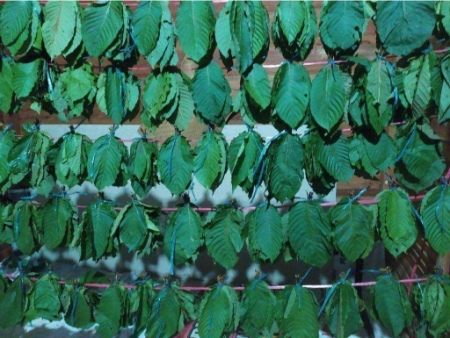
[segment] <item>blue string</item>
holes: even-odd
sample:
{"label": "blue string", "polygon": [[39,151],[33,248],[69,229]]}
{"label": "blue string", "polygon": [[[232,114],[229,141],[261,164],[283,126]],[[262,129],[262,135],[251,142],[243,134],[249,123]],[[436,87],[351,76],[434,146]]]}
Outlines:
{"label": "blue string", "polygon": [[27,196],[22,196],[21,195],[20,200],[29,201],[34,199],[38,196],[37,195],[36,193],[31,194],[33,195]]}
{"label": "blue string", "polygon": [[7,127],[6,125],[2,131],[2,133],[0,135],[0,142],[4,136],[12,127],[13,124],[11,123],[7,125]]}
{"label": "blue string", "polygon": [[445,191],[447,186],[445,184],[441,184],[441,190],[439,198],[437,205],[435,209],[435,215],[438,223],[442,231],[445,227],[445,225],[443,221],[440,216],[439,211],[442,204],[443,204],[444,194]]}
{"label": "blue string", "polygon": [[85,196],[89,195],[85,192],[73,192],[71,193],[64,193],[60,194],[56,193],[52,193],[52,196],[58,198],[65,198],[69,196],[71,196],[77,194]]}
{"label": "blue string", "polygon": [[303,276],[298,282],[298,283],[296,284],[301,286],[303,282],[308,276],[309,275],[313,268],[312,266],[308,268],[308,269]]}
{"label": "blue string", "polygon": [[318,316],[319,317],[321,316],[326,306],[337,287],[344,283],[346,280],[351,270],[350,268],[346,273],[344,277],[334,284],[332,286],[327,293],[326,297],[319,311]]}
{"label": "blue string", "polygon": [[267,276],[267,274],[266,273],[262,273],[257,279],[256,278],[252,284],[251,290],[254,291],[258,283],[259,283],[264,280]]}
{"label": "blue string", "polygon": [[174,136],[173,144],[170,153],[170,155],[168,163],[169,179],[170,180],[171,180],[172,174],[172,159],[175,146],[178,138],[180,134],[177,130]]}
{"label": "blue string", "polygon": [[174,276],[174,259],[176,243],[177,228],[175,228],[172,237],[171,253],[170,258],[170,265],[169,267],[170,275]]}
{"label": "blue string", "polygon": [[193,197],[196,204],[198,203],[198,201],[195,194],[194,189],[194,182],[192,179],[190,186],[189,185],[189,190],[191,193]]}
{"label": "blue string", "polygon": [[405,145],[395,160],[395,164],[396,163],[403,157],[406,150],[412,142],[415,136],[416,130],[416,124],[414,124],[413,128],[407,141]]}
{"label": "blue string", "polygon": [[343,208],[343,210],[347,209],[349,205],[350,205],[355,201],[361,197],[369,188],[370,187],[365,187],[367,188],[362,189],[359,193],[350,199],[349,200]]}
{"label": "blue string", "polygon": [[46,65],[46,75],[49,91],[52,96],[54,91],[53,89],[53,86],[49,70],[48,65]]}
{"label": "blue string", "polygon": [[71,315],[71,322],[72,326],[75,326],[74,320],[74,316],[77,305],[78,298],[79,292],[79,288],[77,285],[75,288],[75,295],[72,308]]}

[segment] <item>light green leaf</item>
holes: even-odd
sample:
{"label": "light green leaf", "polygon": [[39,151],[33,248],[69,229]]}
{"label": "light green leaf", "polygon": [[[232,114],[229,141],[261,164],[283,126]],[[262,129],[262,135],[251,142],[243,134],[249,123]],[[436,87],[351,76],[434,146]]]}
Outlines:
{"label": "light green leaf", "polygon": [[426,1],[397,1],[393,2],[383,2],[377,3],[377,8],[374,20],[377,30],[377,34],[381,44],[387,52],[400,56],[406,56],[423,45],[428,40],[431,35],[436,22],[435,15],[434,2]]}
{"label": "light green leaf", "polygon": [[213,44],[214,31],[215,23],[216,23],[213,4],[209,1],[182,1],[178,7],[176,21],[178,30],[178,35],[181,47],[188,57],[197,63],[200,63],[208,54]]}
{"label": "light green leaf", "polygon": [[372,290],[372,294],[374,298],[374,303],[377,316],[380,321],[388,330],[393,337],[398,337],[404,329],[410,326],[414,317],[405,286],[399,283],[398,280],[391,275],[379,276],[376,281],[376,284]]}
{"label": "light green leaf", "polygon": [[227,170],[227,144],[224,135],[220,133],[212,131],[205,131],[202,135],[194,151],[194,167],[193,172],[198,181],[207,189],[215,190],[221,183]]}
{"label": "light green leaf", "polygon": [[415,223],[415,219],[410,200],[406,192],[399,188],[394,190],[391,189],[383,191],[377,195],[378,205],[379,232],[387,250],[395,257],[407,251],[415,242],[418,234],[418,230]]}
{"label": "light green leaf", "polygon": [[288,222],[287,233],[290,245],[300,259],[308,264],[319,268],[325,265],[333,255],[334,251],[331,241],[331,224],[320,203],[311,201],[297,203],[290,209],[287,218]]}
{"label": "light green leaf", "polygon": [[124,25],[123,16],[123,11],[124,11],[122,2],[112,1],[101,2],[93,3],[86,8],[82,17],[82,24],[81,29],[83,41],[87,51],[91,57],[99,57],[107,52],[117,38]]}
{"label": "light green leaf", "polygon": [[277,71],[273,82],[272,95],[272,105],[274,109],[273,113],[293,129],[297,128],[304,118],[309,104],[309,99],[311,84],[308,73],[305,68],[301,64],[285,63]]}
{"label": "light green leaf", "polygon": [[29,297],[29,301],[32,305],[30,306],[26,315],[28,321],[37,318],[42,318],[51,321],[60,319],[61,308],[62,306],[60,298],[61,288],[57,276],[50,274],[45,274],[36,281]]}
{"label": "light green leaf", "polygon": [[4,113],[8,113],[15,110],[13,105],[14,99],[14,92],[12,84],[14,77],[13,73],[14,65],[14,61],[4,57],[2,57],[1,60],[0,85],[0,111]]}
{"label": "light green leaf", "polygon": [[207,66],[196,69],[192,84],[192,93],[195,104],[195,110],[205,122],[216,124],[220,126],[225,122],[225,117],[231,112],[231,88],[220,67],[215,62],[211,62]]}
{"label": "light green leaf", "polygon": [[344,197],[338,204],[329,211],[330,219],[334,227],[333,240],[335,246],[349,261],[353,262],[360,258],[365,258],[370,252],[374,243],[374,228],[376,221],[376,215],[374,211],[366,206],[360,204],[356,201],[352,202],[348,197]]}
{"label": "light green leaf", "polygon": [[32,92],[36,87],[40,81],[42,77],[43,65],[43,59],[37,59],[31,62],[26,63],[22,63],[16,62],[13,68],[13,78],[12,85],[17,98],[27,98]]}
{"label": "light green leaf", "polygon": [[126,116],[125,103],[124,104],[126,92],[124,74],[118,69],[108,68],[106,73],[105,94],[105,99],[106,103],[107,113],[111,118],[115,124],[120,124],[124,121]]}
{"label": "light green leaf", "polygon": [[226,2],[224,6],[220,12],[217,20],[215,26],[215,39],[217,43],[217,46],[221,54],[226,59],[230,58],[235,56],[235,50],[233,38],[231,32],[231,23],[230,19],[231,13],[230,13],[232,2]]}
{"label": "light green leaf", "polygon": [[283,232],[280,214],[275,206],[268,204],[270,205],[263,205],[248,213],[245,218],[247,238],[248,250],[254,260],[274,262],[279,255],[283,245]]}
{"label": "light green leaf", "polygon": [[230,208],[222,207],[217,211],[209,222],[205,224],[205,243],[209,254],[215,261],[226,269],[231,269],[238,262],[238,255],[242,248],[244,243],[241,235],[244,218],[242,211],[235,208]]}
{"label": "light green leaf", "polygon": [[158,160],[158,170],[162,182],[174,195],[178,195],[182,193],[187,189],[192,176],[193,166],[193,158],[191,149],[185,137],[177,133],[165,141],[161,147]]}
{"label": "light green leaf", "polygon": [[269,195],[275,197],[278,201],[283,202],[287,199],[293,199],[295,195],[299,190],[304,177],[303,172],[303,146],[299,136],[286,133],[271,142],[268,151],[268,159],[266,177],[266,183]]}
{"label": "light green leaf", "polygon": [[251,69],[249,73],[244,77],[244,88],[251,98],[261,109],[265,109],[269,106],[271,98],[271,91],[269,79],[267,74],[264,68],[259,64],[254,64]]}
{"label": "light green leaf", "polygon": [[127,292],[121,286],[113,285],[108,287],[102,295],[95,314],[95,318],[98,325],[96,332],[100,337],[106,337],[104,338],[112,337],[117,334],[120,330],[122,320],[125,310],[125,308],[123,292]]}
{"label": "light green leaf", "polygon": [[148,142],[147,139],[141,138],[133,142],[130,149],[130,155],[128,165],[128,170],[134,192],[140,197],[144,197],[158,181],[157,174],[158,145],[154,142]]}
{"label": "light green leaf", "polygon": [[147,56],[152,52],[156,45],[158,38],[162,15],[161,5],[160,1],[141,1],[132,16],[131,21],[133,34],[133,38],[137,45],[140,54]]}
{"label": "light green leaf", "polygon": [[179,207],[170,217],[168,221],[168,227],[164,236],[164,250],[170,261],[177,265],[181,264],[189,260],[194,261],[198,252],[198,250],[203,243],[203,231],[201,219],[198,213],[189,205]]}
{"label": "light green leaf", "polygon": [[63,53],[70,45],[75,34],[77,18],[79,14],[78,11],[78,4],[73,1],[52,1],[45,4],[43,12],[44,14],[44,23],[42,26],[42,37],[47,52],[52,60]]}
{"label": "light green leaf", "polygon": [[432,248],[442,256],[450,251],[450,189],[448,185],[441,185],[430,190],[425,196],[422,202],[420,210],[425,230],[425,236]]}
{"label": "light green leaf", "polygon": [[342,73],[337,66],[327,65],[321,69],[312,82],[310,102],[311,114],[317,124],[322,128],[329,132],[340,122],[344,112],[345,100],[345,92],[344,79]]}

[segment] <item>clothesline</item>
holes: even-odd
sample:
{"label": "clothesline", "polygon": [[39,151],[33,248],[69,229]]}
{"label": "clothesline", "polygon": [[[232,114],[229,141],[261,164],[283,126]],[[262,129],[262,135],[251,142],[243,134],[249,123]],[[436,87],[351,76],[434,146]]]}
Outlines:
{"label": "clothesline", "polygon": [[[209,291],[211,288],[204,286],[181,286],[180,288],[181,290],[193,292],[198,291]],[[328,289],[333,287],[333,284],[306,284],[301,287],[312,289]],[[85,283],[84,286],[87,287],[92,288],[105,289],[112,285],[111,284],[105,283]],[[405,279],[399,280],[399,283],[408,284],[416,283],[426,281],[428,278],[415,278],[413,279]],[[371,282],[366,282],[350,283],[355,287],[368,287],[376,285],[376,281],[369,281]],[[275,285],[267,287],[271,290],[283,290],[290,285]],[[124,284],[123,287],[127,289],[135,289],[137,285],[133,284]],[[6,278],[15,279],[20,276],[13,274],[5,274]],[[236,286],[232,288],[237,291],[242,291],[246,288],[242,286]],[[65,280],[59,280],[59,284],[63,285],[67,284]],[[159,290],[163,288],[163,286],[156,286],[155,289]],[[33,277],[32,276],[30,280],[35,281],[39,278]]]}

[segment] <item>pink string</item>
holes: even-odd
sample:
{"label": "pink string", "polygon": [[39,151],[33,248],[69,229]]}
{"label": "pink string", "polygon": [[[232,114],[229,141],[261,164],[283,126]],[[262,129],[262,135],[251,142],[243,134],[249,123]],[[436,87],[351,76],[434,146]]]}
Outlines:
{"label": "pink string", "polygon": [[[192,292],[209,291],[211,287],[201,286],[181,286],[180,289],[185,291]],[[306,284],[301,287],[312,289],[328,289],[333,287],[333,284]],[[112,284],[102,283],[85,283],[84,286],[92,288],[96,288],[101,289],[108,288]],[[399,280],[399,283],[407,284],[412,283],[422,282],[427,280],[427,278],[411,278],[409,279],[405,279]],[[376,281],[371,281],[369,282],[350,283],[353,287],[367,287],[376,285]],[[268,290],[283,290],[290,285],[275,285],[273,286],[268,286]],[[135,289],[137,285],[131,284],[124,284],[123,287],[127,289]],[[237,286],[232,288],[236,291],[241,291],[245,290],[245,286]],[[18,276],[11,274],[5,274],[6,277],[12,279],[18,278]],[[63,280],[58,280],[59,284],[64,285],[67,283]],[[155,289],[159,290],[163,288],[163,286],[156,286]],[[31,277],[30,280],[35,281],[39,279],[35,277]]]}

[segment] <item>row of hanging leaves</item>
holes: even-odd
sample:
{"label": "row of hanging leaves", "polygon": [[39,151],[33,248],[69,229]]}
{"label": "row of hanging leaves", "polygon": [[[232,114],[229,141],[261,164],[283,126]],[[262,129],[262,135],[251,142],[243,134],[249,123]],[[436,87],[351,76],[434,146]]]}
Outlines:
{"label": "row of hanging leaves", "polygon": [[166,282],[161,286],[147,278],[137,279],[133,289],[127,289],[123,283],[116,281],[101,293],[85,286],[84,283],[109,283],[108,278],[97,273],[90,273],[77,280],[61,285],[56,274],[50,272],[32,281],[28,276],[22,275],[12,281],[0,275],[0,311],[9,315],[0,317],[0,328],[8,328],[40,318],[51,321],[64,319],[68,325],[81,329],[89,329],[95,325],[97,334],[101,337],[113,337],[124,328],[132,327],[134,338],[143,333],[148,337],[172,337],[182,330],[187,321],[198,320],[199,337],[220,338],[240,330],[250,337],[271,336],[278,331],[281,337],[318,337],[322,316],[326,321],[329,329],[335,337],[344,338],[356,333],[362,326],[361,313],[365,306],[372,319],[379,321],[391,337],[398,337],[407,328],[412,326],[415,333],[437,337],[450,330],[448,304],[450,300],[450,281],[447,275],[429,275],[427,281],[415,286],[411,302],[404,286],[391,274],[382,275],[377,278],[375,286],[370,288],[371,297],[364,305],[353,285],[342,276],[327,293],[320,309],[315,294],[299,283],[285,288],[273,294],[261,276],[247,284],[241,295],[221,280],[202,296],[197,304],[194,294],[183,291],[176,282]]}
{"label": "row of hanging leaves", "polygon": [[393,167],[398,182],[408,189],[419,191],[430,187],[443,175],[445,164],[442,158],[442,143],[425,120],[420,123],[409,122],[397,129],[395,141],[385,131],[373,138],[362,131],[355,131],[353,137],[347,138],[338,132],[331,137],[322,136],[318,130],[311,130],[302,138],[297,134],[284,131],[266,142],[253,128],[241,133],[228,144],[223,134],[211,128],[203,133],[193,151],[187,139],[178,131],[159,147],[157,143],[149,141],[145,135],[134,140],[129,151],[122,141],[115,134],[117,128],[93,141],[73,128],[54,142],[46,132],[40,130],[39,124],[23,124],[23,136],[15,137],[14,131],[6,126],[0,133],[0,190],[3,194],[10,188],[18,184],[22,187],[36,188],[38,193],[48,196],[55,187],[57,180],[62,185],[71,188],[86,181],[92,182],[100,191],[110,186],[125,186],[129,180],[135,193],[143,199],[160,181],[175,195],[180,195],[189,188],[194,177],[207,189],[214,191],[222,182],[226,172],[230,171],[233,192],[238,186],[250,196],[254,196],[264,181],[269,197],[282,202],[294,199],[302,183],[305,169],[306,178],[316,193],[327,194],[334,186],[337,181],[349,181],[355,173],[359,176],[373,178],[379,173]]}
{"label": "row of hanging leaves", "polygon": [[[16,63],[7,54],[2,57],[1,94],[1,111],[16,112],[28,98],[32,101],[31,109],[54,112],[63,120],[92,113],[93,102],[117,124],[135,117],[139,110],[139,83],[128,68],[137,60],[137,51],[146,56],[154,70],[147,80],[142,94],[143,108],[141,119],[150,129],[155,128],[165,119],[182,129],[186,129],[194,109],[199,119],[209,124],[223,125],[230,111],[240,112],[248,124],[271,121],[281,128],[296,128],[305,118],[310,107],[312,118],[318,126],[329,132],[343,119],[346,102],[350,97],[351,79],[336,66],[330,65],[323,68],[311,85],[306,69],[293,61],[304,60],[311,49],[317,32],[315,10],[310,2],[279,2],[272,27],[273,41],[288,61],[277,72],[271,92],[268,75],[261,65],[267,53],[270,32],[267,12],[261,2],[230,2],[225,5],[216,22],[212,2],[182,2],[177,13],[179,42],[190,58],[199,64],[192,81],[175,67],[178,61],[175,49],[175,30],[167,3],[142,1],[133,14],[120,1],[94,3],[84,10],[75,2],[50,2],[44,6],[42,28],[39,2],[5,2],[0,15],[3,42],[13,56],[30,51],[30,55]],[[343,3],[328,2],[321,11],[320,36],[327,52],[332,57],[351,56],[359,45],[370,17],[374,17],[378,30],[380,55],[391,53],[406,56],[422,48],[433,30],[438,37],[448,37],[449,15],[447,2],[438,2],[435,8],[432,2],[405,2],[402,7],[392,3],[377,3],[375,12],[368,2]],[[367,95],[357,95],[359,105],[367,105],[369,118],[360,122],[372,125],[377,133],[392,117],[393,89],[405,88],[405,99],[399,102],[406,108],[412,107],[416,116],[422,114],[433,99],[439,110],[439,121],[447,121],[450,115],[450,103],[448,99],[448,62],[443,66],[444,76],[438,72],[439,63],[434,55],[405,59],[405,67],[393,72],[387,61],[377,59],[370,65],[364,60],[366,76],[357,80]],[[242,77],[240,89],[232,105],[229,86],[220,68],[211,58],[216,43],[226,66],[235,58]],[[114,64],[105,69],[97,80],[91,64],[84,61],[88,57],[108,57]],[[59,55],[65,56],[68,63],[63,72],[51,62]],[[410,25],[417,20],[422,25]],[[392,15],[399,19],[393,24]],[[403,75],[409,78],[402,81]]]}
{"label": "row of hanging leaves", "polygon": [[403,189],[393,187],[377,195],[378,203],[367,207],[357,201],[358,195],[352,198],[342,198],[339,203],[325,212],[318,201],[310,200],[295,203],[283,216],[276,207],[266,202],[245,214],[235,205],[220,205],[206,214],[199,213],[193,204],[187,203],[181,205],[165,219],[165,214],[159,208],[147,205],[134,199],[118,211],[113,201],[100,199],[87,205],[80,220],[77,208],[73,206],[68,196],[56,194],[44,204],[37,206],[30,200],[23,200],[16,203],[0,204],[0,243],[12,244],[25,255],[30,255],[45,245],[49,249],[67,246],[78,249],[81,260],[92,259],[96,261],[119,253],[121,247],[126,247],[129,252],[137,252],[139,257],[149,254],[160,246],[171,262],[171,266],[194,262],[203,247],[214,261],[226,269],[234,267],[245,244],[252,260],[259,262],[273,262],[283,255],[286,261],[295,257],[315,267],[323,267],[337,251],[352,262],[365,257],[370,253],[376,240],[381,239],[389,252],[395,257],[407,251],[415,242],[423,226],[423,233],[433,249],[442,256],[450,251],[450,189],[448,184],[443,183],[426,193],[420,208],[420,215]]}

